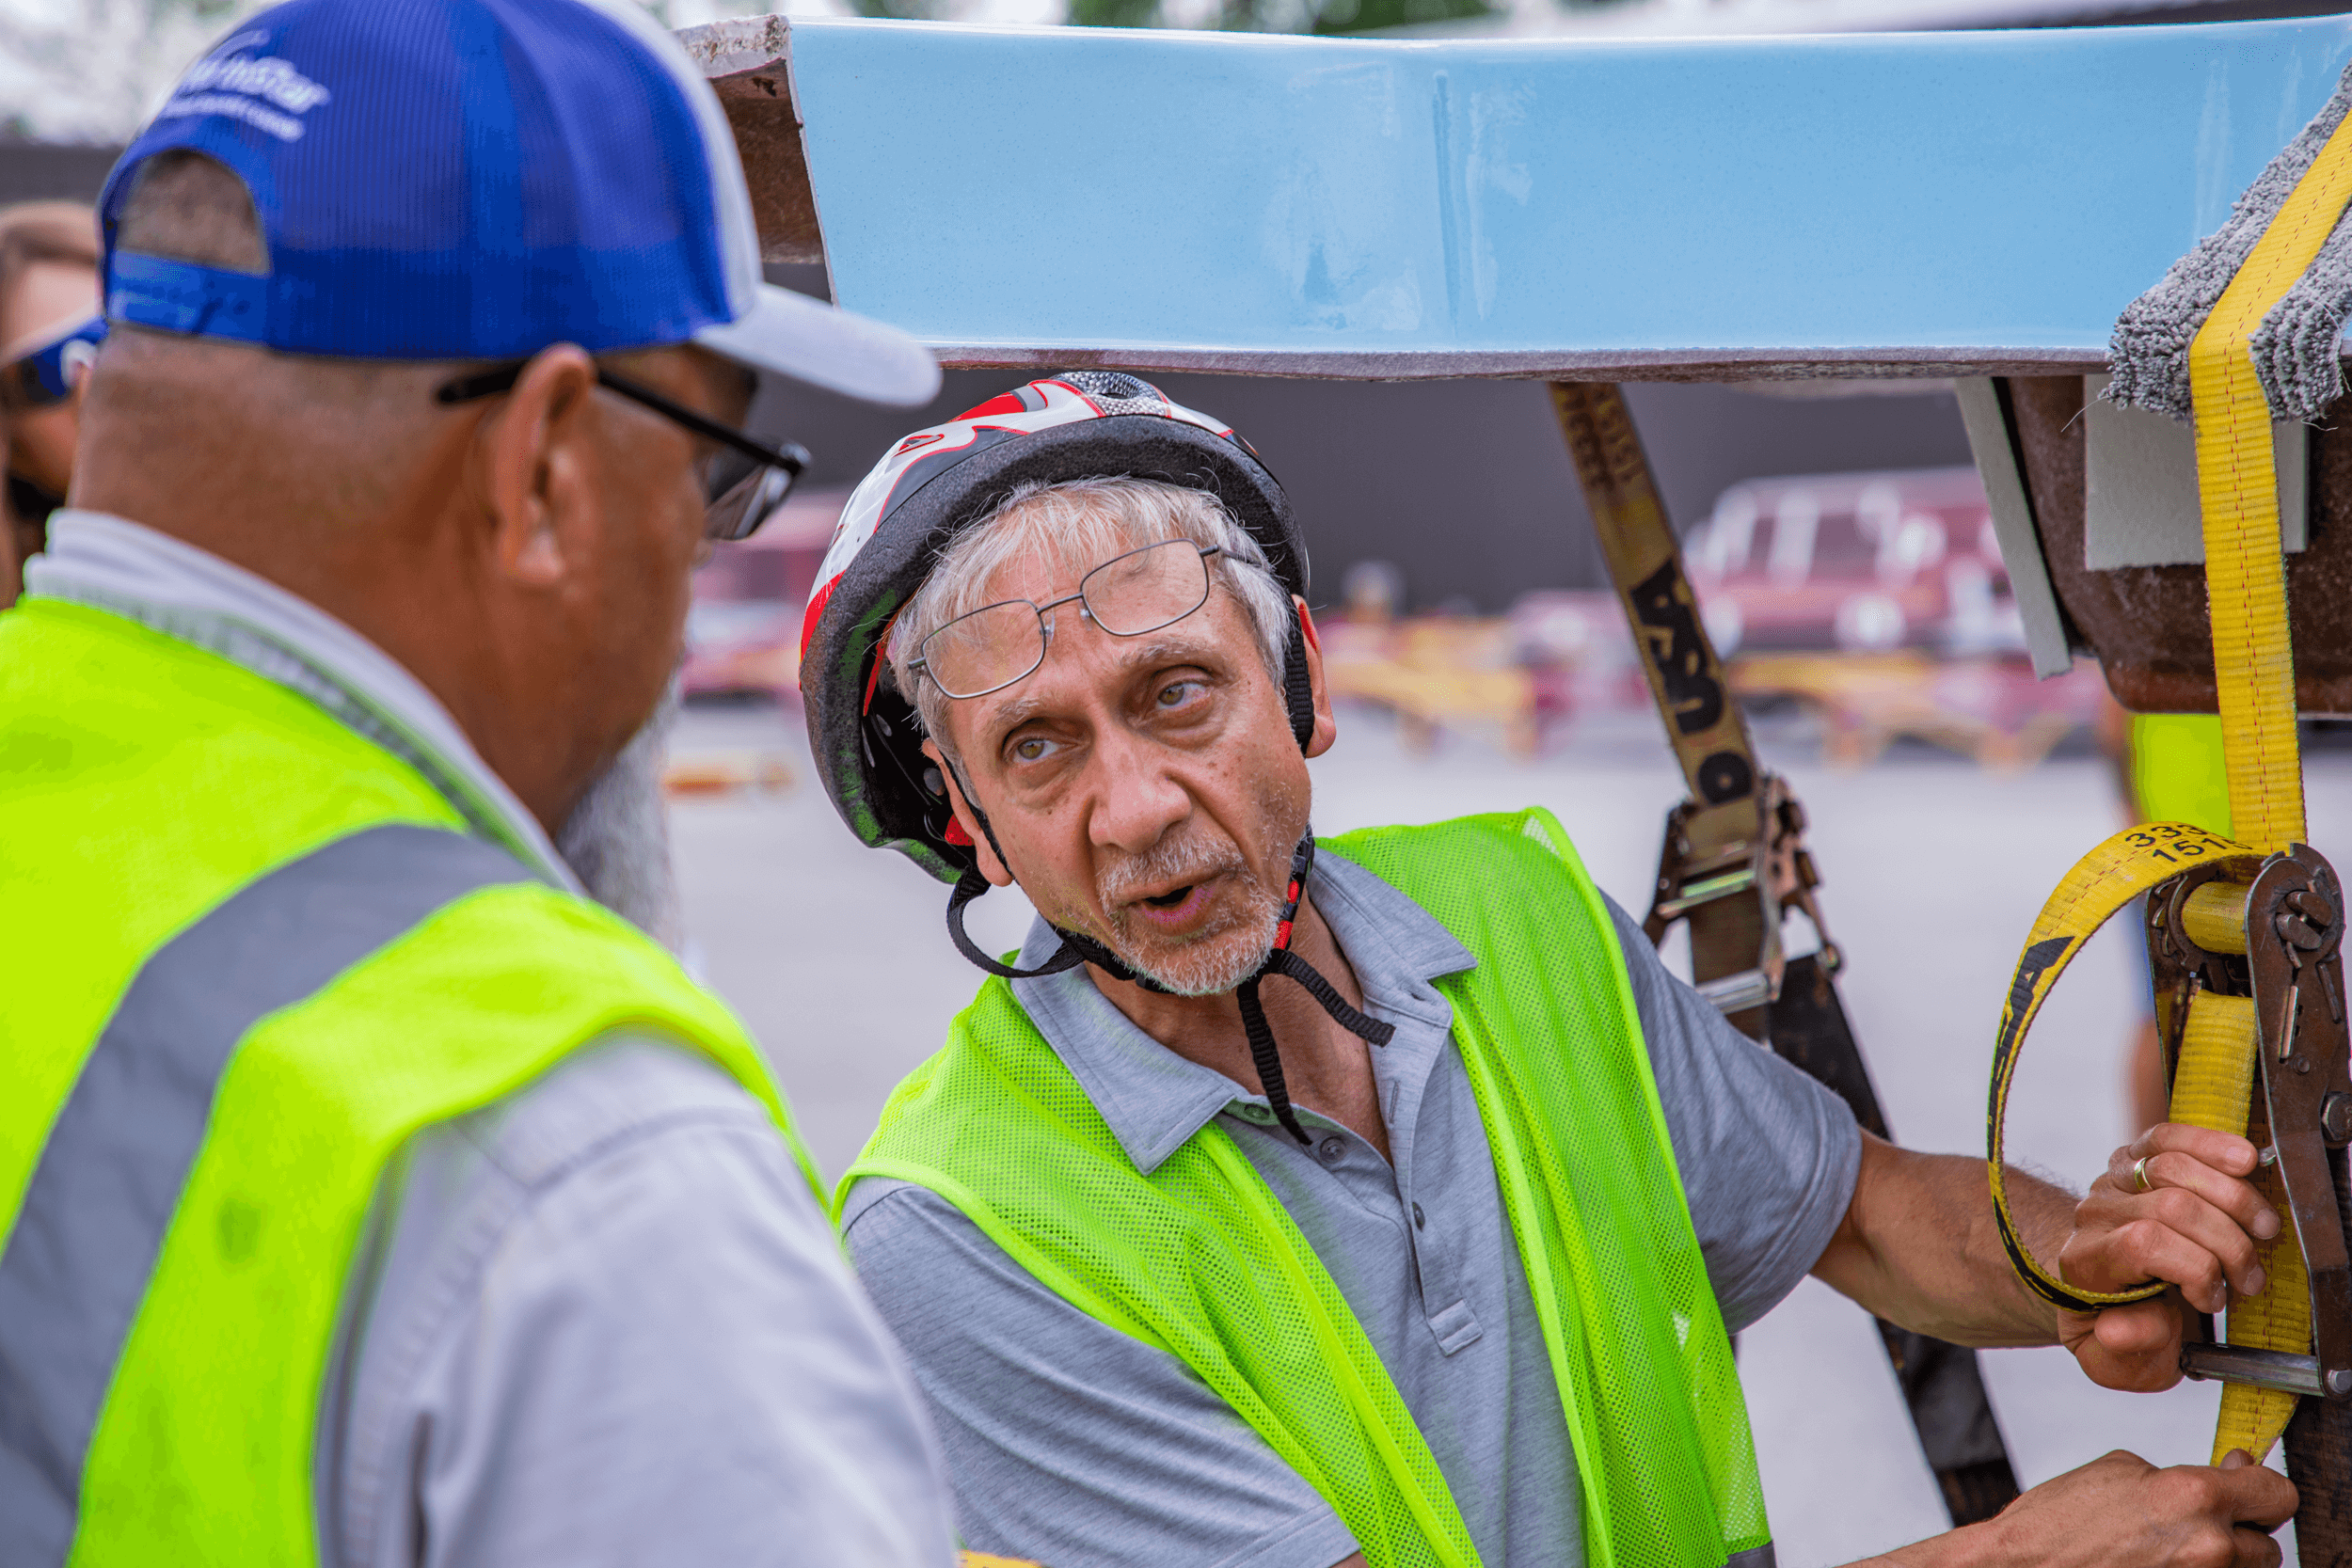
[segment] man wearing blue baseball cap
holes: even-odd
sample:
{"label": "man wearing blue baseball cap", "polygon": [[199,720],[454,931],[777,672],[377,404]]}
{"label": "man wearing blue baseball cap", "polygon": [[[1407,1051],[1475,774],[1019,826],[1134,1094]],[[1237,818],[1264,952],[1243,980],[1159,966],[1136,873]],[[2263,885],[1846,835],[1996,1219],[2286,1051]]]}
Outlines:
{"label": "man wearing blue baseball cap", "polygon": [[929,356],[899,334],[762,286],[742,178],[719,106],[680,50],[626,0],[299,0],[257,17],[196,65],[118,167],[102,202],[109,336],[87,385],[75,486],[22,603],[0,618],[0,1565],[137,1561],[945,1564],[952,1545],[934,1450],[894,1349],[843,1270],[780,1095],[742,1027],[642,929],[655,915],[577,874],[608,859],[578,828],[659,703],[679,651],[690,568],[709,537],[742,537],[774,508],[805,455],[740,431],[760,371],[885,403],[921,403],[937,384]]}

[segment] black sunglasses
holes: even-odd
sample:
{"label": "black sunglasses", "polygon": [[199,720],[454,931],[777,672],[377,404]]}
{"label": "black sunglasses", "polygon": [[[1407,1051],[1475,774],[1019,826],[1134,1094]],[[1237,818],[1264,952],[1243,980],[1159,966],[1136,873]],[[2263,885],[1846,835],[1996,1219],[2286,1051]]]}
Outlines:
{"label": "black sunglasses", "polygon": [[[686,406],[644,385],[597,367],[597,384],[657,413],[698,436],[719,444],[724,450],[711,460],[705,476],[706,536],[715,541],[731,542],[748,538],[778,510],[812,457],[805,449],[790,441],[772,447]],[[437,389],[436,400],[442,404],[454,404],[511,391],[529,361],[518,362],[452,380]]]}

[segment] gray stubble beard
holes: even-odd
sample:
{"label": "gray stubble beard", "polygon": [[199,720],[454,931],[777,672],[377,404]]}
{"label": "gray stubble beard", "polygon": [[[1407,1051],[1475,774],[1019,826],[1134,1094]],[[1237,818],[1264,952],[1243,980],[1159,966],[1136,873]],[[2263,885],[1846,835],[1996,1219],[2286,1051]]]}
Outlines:
{"label": "gray stubble beard", "polygon": [[631,922],[673,953],[681,951],[685,936],[661,784],[666,763],[668,738],[681,705],[680,685],[675,676],[653,714],[609,766],[593,780],[554,839],[558,852],[579,877],[589,896]]}
{"label": "gray stubble beard", "polygon": [[[1111,912],[1103,942],[1131,969],[1175,994],[1193,997],[1229,993],[1259,973],[1273,950],[1282,912],[1282,897],[1258,881],[1230,840],[1223,847],[1165,842],[1097,877],[1100,907]],[[1246,893],[1244,909],[1213,927],[1196,934],[1177,948],[1144,959],[1124,912],[1130,889],[1197,871],[1205,878],[1221,873],[1236,874]],[[1290,820],[1298,819],[1297,832],[1304,833],[1305,822],[1286,791],[1262,802],[1262,823],[1270,841],[1290,832]],[[1229,946],[1217,940],[1238,930],[1254,928],[1254,941]]]}

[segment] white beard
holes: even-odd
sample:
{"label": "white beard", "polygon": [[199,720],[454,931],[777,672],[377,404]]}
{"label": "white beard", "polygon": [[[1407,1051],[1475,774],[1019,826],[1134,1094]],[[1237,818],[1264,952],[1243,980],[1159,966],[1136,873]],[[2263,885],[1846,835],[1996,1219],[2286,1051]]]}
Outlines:
{"label": "white beard", "polygon": [[1147,958],[1125,942],[1116,945],[1105,943],[1128,967],[1179,996],[1195,997],[1228,993],[1260,972],[1272,951],[1280,915],[1279,904],[1271,895],[1252,886],[1249,906],[1237,920],[1182,946]]}
{"label": "white beard", "polygon": [[[1204,996],[1230,992],[1260,971],[1273,948],[1282,913],[1282,899],[1249,877],[1248,862],[1238,847],[1219,832],[1213,841],[1192,834],[1163,839],[1145,851],[1104,868],[1096,878],[1100,907],[1110,911],[1109,929],[1098,939],[1130,968],[1179,996]],[[1127,912],[1127,901],[1139,890],[1164,882],[1194,880],[1219,874],[1237,877],[1244,907],[1184,942],[1147,953]],[[1289,829],[1288,817],[1304,814],[1292,811],[1288,801],[1279,798],[1265,805],[1270,838]]]}
{"label": "white beard", "polygon": [[680,705],[679,685],[675,678],[654,713],[608,768],[595,778],[555,837],[557,850],[580,878],[589,896],[626,918],[675,954],[684,942],[683,922],[670,847],[661,782],[666,761],[666,743]]}

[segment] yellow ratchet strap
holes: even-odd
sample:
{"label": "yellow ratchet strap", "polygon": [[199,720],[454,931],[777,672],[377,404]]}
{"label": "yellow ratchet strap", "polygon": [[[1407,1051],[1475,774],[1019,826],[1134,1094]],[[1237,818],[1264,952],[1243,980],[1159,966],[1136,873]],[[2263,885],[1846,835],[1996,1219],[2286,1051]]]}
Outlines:
{"label": "yellow ratchet strap", "polygon": [[[2045,998],[2090,936],[2121,908],[2156,885],[2196,866],[2217,861],[2243,860],[2249,869],[2258,858],[2246,847],[2187,823],[2150,823],[2114,835],[2078,862],[2050,896],[2033,926],[2011,979],[1996,1037],[1988,1117],[1988,1159],[1991,1189],[2000,1235],[2013,1265],[2026,1285],[2062,1309],[2085,1311],[2153,1297],[2166,1288],[2158,1282],[2114,1293],[2078,1291],[2033,1257],[2017,1231],[2007,1193],[2004,1150],[2006,1108],[2023,1042]],[[2238,1127],[2244,1127],[2246,1099],[2240,1094]]]}
{"label": "yellow ratchet strap", "polygon": [[959,1553],[959,1568],[1041,1568],[1041,1565],[1029,1560],[976,1552],[966,1549]]}
{"label": "yellow ratchet strap", "polygon": [[[2189,361],[2215,668],[2233,826],[2242,845],[2211,839],[2199,852],[2267,855],[2302,840],[2306,832],[2285,576],[2279,525],[2270,410],[2249,348],[2261,321],[2311,264],[2352,198],[2352,117],[2331,135],[2231,282],[2191,344]],[[1992,1183],[2004,1241],[2027,1285],[2060,1306],[2106,1305],[2156,1294],[2156,1285],[2114,1294],[2074,1291],[2025,1252],[2008,1213],[2000,1164],[2000,1121],[2018,1045],[2050,981],[2099,919],[2167,874],[2162,863],[2113,850],[2136,836],[2126,832],[2078,863],[2038,921],[2019,965],[1996,1045],[1991,1134]],[[2175,1121],[2245,1132],[2259,1032],[2250,1001],[2201,992],[2192,1003],[2176,1068],[2171,1115]],[[2291,1222],[2276,1241],[2257,1247],[2267,1279],[2265,1291],[2230,1307],[2226,1335],[2232,1344],[2306,1354],[2312,1345],[2306,1271]],[[2226,1384],[2213,1455],[2242,1448],[2261,1460],[2284,1429],[2296,1396],[2235,1383]],[[2283,1193],[2274,1170],[2264,1170],[2256,1181],[2284,1220]]]}
{"label": "yellow ratchet strap", "polygon": [[[2270,409],[2251,360],[2249,340],[2265,316],[2310,265],[2352,198],[2352,121],[2333,133],[2232,281],[2190,347],[2190,371],[2217,695],[2233,830],[2265,854],[2304,840],[2306,828],[2284,562],[2279,523]],[[2256,1252],[2268,1278],[2263,1292],[2230,1307],[2227,1342],[2302,1354],[2312,1349],[2307,1275],[2293,1224]],[[2173,1117],[2244,1132],[2259,1033],[2250,1002],[2213,1020],[2197,1043],[2216,1059],[2215,1078],[2234,1085],[2238,1105],[2226,1111],[2176,1071]],[[2241,1384],[2225,1385],[2213,1453],[2217,1461],[2233,1448],[2265,1457],[2295,1412],[2295,1395]],[[2265,1170],[2256,1182],[2286,1223],[2283,1193],[2275,1170]],[[2193,1032],[2215,1004],[2237,999],[2200,996],[2187,1020]],[[2190,1040],[2185,1037],[2181,1068],[2188,1068]]]}

